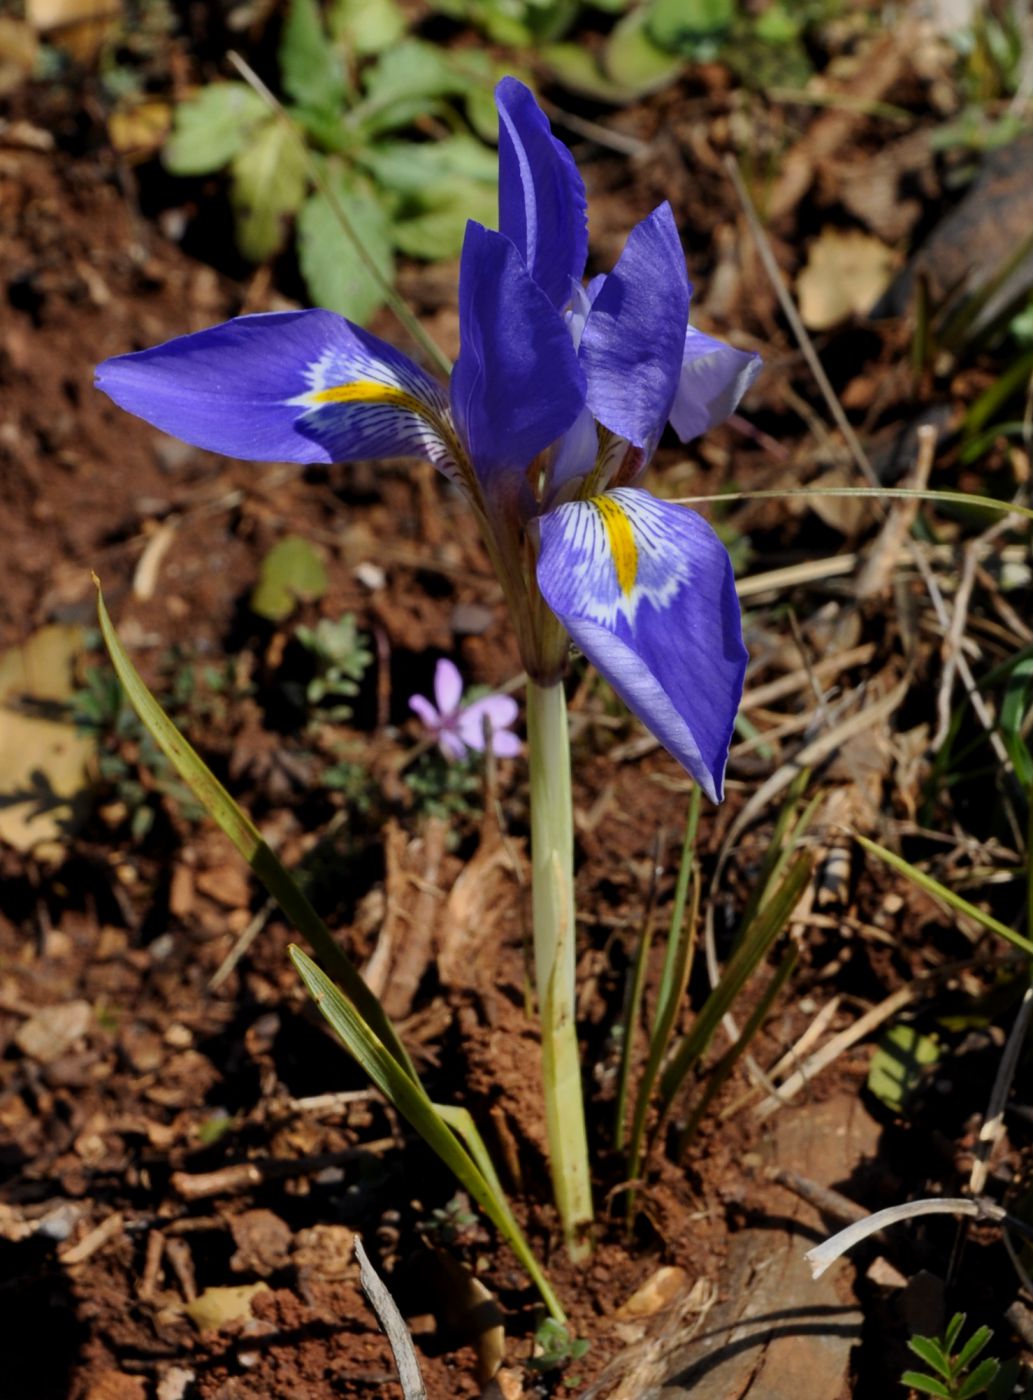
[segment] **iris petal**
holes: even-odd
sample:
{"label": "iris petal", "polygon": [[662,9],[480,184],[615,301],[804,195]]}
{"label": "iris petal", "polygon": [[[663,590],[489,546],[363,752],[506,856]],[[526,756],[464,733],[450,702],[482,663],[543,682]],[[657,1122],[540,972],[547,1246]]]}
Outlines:
{"label": "iris petal", "polygon": [[402,353],[336,314],[323,310],[247,315],[152,348],[107,360],[98,367],[96,382],[117,404],[164,431],[201,448],[246,460],[321,463],[391,456],[426,457],[451,475],[456,467],[448,442],[449,405],[443,389]]}
{"label": "iris petal", "polygon": [[451,394],[454,415],[463,432],[476,469],[484,482],[499,471],[525,470],[537,453],[557,439],[574,422],[585,400],[584,378],[564,319],[531,278],[514,244],[506,237],[471,221],[467,226],[461,262],[459,297],[461,351],[452,375]]}
{"label": "iris petal", "polygon": [[695,513],[634,488],[620,488],[586,500],[565,504],[541,517],[538,580],[544,598],[576,642],[621,697],[715,802],[723,795],[723,776],[748,658],[742,640],[740,612],[729,555],[708,524]]}
{"label": "iris petal", "polygon": [[534,281],[544,290],[556,308],[561,309],[570,301],[570,278],[581,279],[587,255],[587,205],[584,185],[570,151],[552,135],[549,123],[527,86],[512,77],[505,77],[495,89],[499,117],[499,228],[516,245]]}
{"label": "iris petal", "polygon": [[760,371],[762,363],[759,355],[737,349],[690,326],[686,333],[680,377],[669,417],[673,428],[684,443],[726,419],[731,414]]}
{"label": "iris petal", "polygon": [[596,295],[580,340],[580,359],[586,375],[588,402],[596,418],[613,432],[650,454],[669,415],[681,373],[688,313],[689,289],[684,256],[670,207],[665,201],[632,231],[618,262]]}

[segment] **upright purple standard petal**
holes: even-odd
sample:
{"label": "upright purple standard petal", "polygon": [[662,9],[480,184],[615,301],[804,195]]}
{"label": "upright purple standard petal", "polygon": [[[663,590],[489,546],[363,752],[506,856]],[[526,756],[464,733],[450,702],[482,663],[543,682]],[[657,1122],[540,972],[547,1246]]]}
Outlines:
{"label": "upright purple standard petal", "polygon": [[195,446],[246,460],[320,463],[390,456],[421,456],[450,472],[454,466],[448,444],[448,400],[442,388],[401,352],[337,315],[322,309],[244,316],[146,350],[109,359],[99,366],[95,383],[121,407]]}
{"label": "upright purple standard petal", "polygon": [[596,295],[581,337],[579,354],[588,384],[588,402],[596,418],[610,430],[650,454],[670,413],[681,371],[690,295],[684,256],[670,206],[665,202],[632,230],[619,261]]}
{"label": "upright purple standard petal", "polygon": [[759,355],[737,349],[690,326],[687,330],[679,382],[669,416],[672,427],[684,443],[726,419],[734,412],[740,400],[759,373],[762,363]]}
{"label": "upright purple standard petal", "polygon": [[587,255],[587,205],[584,185],[570,151],[552,135],[549,123],[529,89],[515,78],[505,76],[496,87],[496,103],[499,114],[499,228],[515,244],[535,282],[544,290],[556,308],[561,309],[571,300],[570,279],[581,280]]}
{"label": "upright purple standard petal", "polygon": [[451,380],[452,408],[480,477],[487,484],[494,472],[513,470],[524,471],[537,453],[557,439],[574,422],[585,400],[584,379],[565,320],[531,278],[514,244],[506,237],[471,221],[468,225],[462,254],[459,295],[461,349]]}
{"label": "upright purple standard petal", "polygon": [[716,802],[722,798],[724,771],[748,658],[742,641],[740,612],[729,555],[707,523],[697,514],[633,488],[621,488],[587,500],[564,504],[541,518],[538,580],[543,596],[579,646],[628,705]]}

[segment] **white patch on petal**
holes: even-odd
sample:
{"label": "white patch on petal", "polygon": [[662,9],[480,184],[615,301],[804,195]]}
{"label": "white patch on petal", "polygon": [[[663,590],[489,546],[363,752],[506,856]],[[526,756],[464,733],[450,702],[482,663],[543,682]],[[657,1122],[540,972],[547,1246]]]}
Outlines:
{"label": "white patch on petal", "polygon": [[308,387],[304,392],[283,401],[289,406],[307,410],[303,419],[313,433],[331,445],[338,435],[347,436],[351,446],[348,457],[357,460],[363,456],[413,456],[428,460],[450,477],[463,485],[462,474],[456,460],[455,435],[447,393],[430,379],[409,370],[402,360],[391,362],[371,354],[356,343],[345,351],[339,346],[328,346],[318,359],[307,364],[302,372]]}
{"label": "white patch on petal", "polygon": [[646,600],[660,611],[670,606],[679,592],[692,582],[692,565],[678,538],[672,534],[662,507],[643,491],[625,488],[609,491],[602,497],[560,506],[553,514],[564,538],[564,568],[578,579],[579,615],[612,630],[621,615],[633,628],[638,610]]}

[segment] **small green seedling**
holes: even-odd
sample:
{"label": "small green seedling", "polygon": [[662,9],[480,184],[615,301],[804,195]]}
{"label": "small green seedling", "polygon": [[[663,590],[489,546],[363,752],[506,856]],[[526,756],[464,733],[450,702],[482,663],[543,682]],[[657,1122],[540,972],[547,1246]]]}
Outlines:
{"label": "small green seedling", "polygon": [[966,1321],[966,1314],[956,1312],[951,1319],[942,1338],[915,1335],[908,1340],[908,1348],[925,1363],[931,1374],[906,1370],[901,1377],[901,1383],[922,1394],[940,1397],[944,1400],[965,1400],[989,1392],[1001,1369],[999,1361],[988,1357],[976,1362],[994,1334],[985,1326],[978,1327],[958,1351],[954,1350]]}
{"label": "small green seedling", "polygon": [[[584,1339],[572,1337],[565,1325],[553,1317],[546,1317],[536,1330],[535,1337],[536,1354],[527,1362],[529,1369],[540,1372],[547,1372],[564,1369],[572,1362],[580,1359],[588,1352],[589,1342]],[[566,1385],[576,1385],[580,1381],[577,1376],[569,1375],[564,1378]]]}
{"label": "small green seedling", "polygon": [[373,660],[373,655],[358,629],[354,613],[345,613],[337,620],[322,618],[314,628],[299,625],[295,631],[296,640],[309,652],[315,666],[315,674],[305,688],[305,702],[312,719],[334,723],[344,722],[351,718],[352,710],[349,702],[358,692],[363,676]]}

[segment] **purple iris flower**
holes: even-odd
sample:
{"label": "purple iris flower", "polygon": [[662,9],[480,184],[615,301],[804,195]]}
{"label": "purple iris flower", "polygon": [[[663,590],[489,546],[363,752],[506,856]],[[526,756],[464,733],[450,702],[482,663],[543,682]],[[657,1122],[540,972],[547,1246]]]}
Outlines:
{"label": "purple iris flower", "polygon": [[485,719],[490,726],[492,752],[497,757],[515,757],[521,752],[521,741],[510,729],[518,715],[518,705],[510,695],[492,694],[462,704],[463,682],[458,668],[448,658],[440,658],[436,666],[434,682],[434,702],[421,695],[412,695],[409,700],[410,707],[419,717],[430,735],[436,739],[443,755],[453,762],[467,757],[470,750],[481,752],[485,749]]}
{"label": "purple iris flower", "polygon": [[718,800],[747,662],[729,555],[703,518],[636,486],[668,421],[684,441],[729,416],[759,369],[759,360],[688,326],[690,291],[683,252],[669,205],[663,204],[634,228],[612,273],[581,286],[587,252],[586,195],[577,167],[523,83],[505,77],[495,91],[500,119],[498,232],[469,222],[462,254],[459,287],[461,350],[447,391],[406,355],[343,318],[321,309],[245,316],[100,365],[96,382],[117,404],[194,445],[243,459],[314,463],[402,456],[425,457],[459,485],[473,506],[509,603],[524,664],[538,684],[554,684],[564,671],[571,638],[712,799]]}

